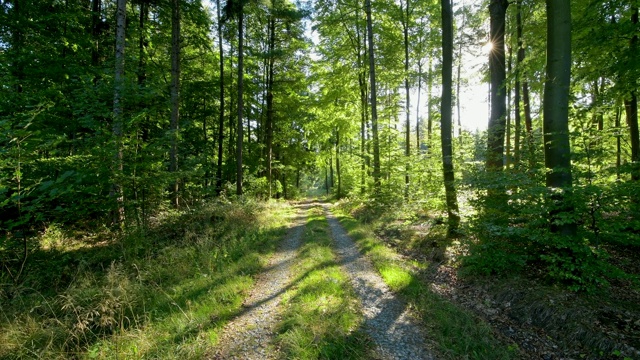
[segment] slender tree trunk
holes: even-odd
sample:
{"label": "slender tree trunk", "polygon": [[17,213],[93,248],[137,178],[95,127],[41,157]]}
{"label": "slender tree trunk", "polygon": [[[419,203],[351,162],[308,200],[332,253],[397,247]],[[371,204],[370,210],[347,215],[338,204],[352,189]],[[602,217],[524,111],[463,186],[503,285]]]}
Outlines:
{"label": "slender tree trunk", "polygon": [[504,42],[506,10],[509,3],[505,0],[491,0],[489,7],[490,15],[490,36],[492,44],[492,49],[489,56],[489,63],[491,83],[490,97],[491,109],[491,114],[488,126],[488,144],[486,166],[488,171],[501,171],[503,168],[503,163],[505,132],[506,113],[505,70],[505,49]]}
{"label": "slender tree trunk", "polygon": [[[462,49],[463,41],[461,35],[458,46],[457,63],[456,93],[457,119],[459,141],[462,145],[462,136],[461,113],[461,76],[462,54]],[[463,30],[466,26],[466,12],[464,9],[464,0],[461,5],[463,18],[460,27]]]}
{"label": "slender tree trunk", "polygon": [[[511,90],[508,82],[505,82],[505,90],[507,94],[506,119],[506,167],[508,170],[512,163],[511,156],[511,94]],[[508,68],[508,72],[511,73],[512,71],[512,48],[509,48]]]}
{"label": "slender tree trunk", "polygon": [[632,166],[631,177],[634,182],[640,179],[640,174],[638,170],[640,163],[640,138],[638,124],[638,100],[635,91],[630,94],[630,98],[625,100],[625,112],[627,121],[630,131],[631,153],[631,158]]}
{"label": "slender tree trunk", "polygon": [[433,55],[429,54],[429,58],[428,67],[429,67],[427,81],[427,148],[429,152],[431,148],[432,131],[433,123],[432,101],[433,97],[432,95],[433,85],[433,71],[432,56]]}
{"label": "slender tree trunk", "polygon": [[[629,80],[631,84],[631,91],[628,99],[625,99],[625,108],[627,121],[630,131],[631,153],[632,168],[631,177],[634,182],[640,180],[640,138],[638,126],[638,112],[637,83],[637,79],[632,76]],[[638,41],[637,31],[630,41],[632,63],[637,63]],[[636,4],[633,8],[631,23],[637,27],[639,16],[637,1]]]}
{"label": "slender tree trunk", "polygon": [[416,153],[419,154],[421,145],[420,140],[420,129],[421,125],[420,116],[420,108],[421,94],[422,78],[423,74],[422,73],[422,61],[418,61],[418,86],[417,91],[416,114]]}
{"label": "slender tree trunk", "polygon": [[[360,191],[363,195],[366,191],[366,183],[367,163],[368,155],[366,151],[366,138],[367,116],[367,94],[366,71],[365,56],[366,58],[366,39],[361,34],[360,22],[356,22],[356,45],[358,68],[358,80],[360,96],[360,113],[361,117],[360,138],[360,152],[361,162],[360,185]],[[356,18],[360,19],[360,13],[358,9],[356,9]]]}
{"label": "slender tree trunk", "polygon": [[180,99],[180,23],[180,0],[172,0],[172,39],[171,62],[171,137],[170,164],[170,170],[176,178],[172,186],[172,202],[176,209],[179,205],[179,181],[177,176],[178,166],[178,154],[177,154],[179,131],[179,121],[180,115],[179,111]]}
{"label": "slender tree trunk", "polygon": [[333,157],[333,151],[331,146],[330,151],[329,165],[330,175],[329,184],[330,188],[333,188],[335,183],[334,180],[334,176]]}
{"label": "slender tree trunk", "polygon": [[615,124],[616,132],[616,177],[619,181],[621,177],[621,128],[620,130],[621,124],[621,112],[619,104],[616,104]]}
{"label": "slender tree trunk", "polygon": [[141,1],[140,6],[139,28],[140,34],[138,48],[139,52],[138,73],[138,86],[144,86],[146,82],[146,77],[147,57],[145,51],[148,44],[148,39],[146,33],[146,23],[148,19],[149,13],[148,9],[149,5],[146,1]]}
{"label": "slender tree trunk", "polygon": [[373,142],[373,166],[374,188],[375,193],[379,195],[381,184],[380,149],[378,127],[377,100],[376,79],[375,67],[374,46],[371,7],[371,0],[366,0],[367,35],[368,41],[370,82],[371,110],[371,118]]}
{"label": "slender tree trunk", "polygon": [[[100,64],[100,53],[99,55],[100,47],[101,23],[101,0],[92,0],[91,7],[92,15],[91,13],[92,25],[92,46],[91,50],[92,66],[96,69]],[[141,12],[144,5],[141,5]],[[97,82],[97,77],[93,80]]]}
{"label": "slender tree trunk", "polygon": [[337,197],[339,200],[342,196],[342,183],[340,161],[340,130],[336,128],[336,168],[338,184],[337,195]]}
{"label": "slender tree trunk", "polygon": [[272,14],[269,20],[269,50],[267,84],[267,109],[266,132],[266,169],[269,192],[268,192],[270,199],[272,195],[272,155],[273,151],[272,146],[273,140],[273,95],[274,73],[274,62],[275,40],[275,20]]}
{"label": "slender tree trunk", "polygon": [[243,171],[242,167],[243,145],[243,80],[244,71],[243,66],[244,61],[243,56],[243,23],[244,15],[241,2],[238,17],[238,82],[237,86],[238,96],[237,100],[238,106],[237,112],[238,116],[237,123],[237,131],[236,138],[237,142],[236,147],[236,195],[243,195]]}
{"label": "slender tree trunk", "polygon": [[224,65],[223,35],[222,31],[221,8],[220,0],[216,0],[217,14],[217,22],[219,54],[219,104],[218,131],[218,150],[217,157],[216,180],[216,194],[219,196],[222,190],[222,176],[223,154],[224,130],[224,118],[225,96]]}
{"label": "slender tree trunk", "polygon": [[571,65],[571,15],[570,0],[546,0],[547,16],[547,61],[543,108],[543,116],[546,176],[546,184],[552,193],[551,198],[552,202],[550,214],[551,230],[569,236],[575,236],[577,229],[575,221],[571,220],[573,208],[568,197],[572,187],[571,162],[571,156],[568,123],[570,79]]}
{"label": "slender tree trunk", "polygon": [[410,18],[409,0],[406,0],[406,7],[404,10],[404,18],[402,23],[404,38],[404,48],[405,60],[404,64],[405,76],[405,113],[406,119],[405,150],[406,163],[405,174],[405,198],[409,198],[410,170],[409,161],[411,144],[410,143],[410,111],[411,107],[410,100],[409,67],[409,35],[408,31]]}
{"label": "slender tree trunk", "polygon": [[521,147],[520,143],[521,129],[521,95],[520,91],[521,83],[520,81],[522,69],[522,64],[524,60],[524,46],[522,36],[523,26],[522,28],[521,7],[521,0],[517,0],[516,5],[516,25],[517,49],[516,66],[514,90],[514,100],[515,122],[514,156],[514,163],[517,168],[519,166],[521,158]]}
{"label": "slender tree trunk", "polygon": [[448,235],[452,236],[457,232],[460,219],[458,213],[458,206],[457,197],[454,180],[453,153],[452,148],[452,78],[453,56],[453,17],[451,0],[441,0],[442,24],[442,44],[443,56],[442,79],[441,116],[441,139],[443,159],[443,168],[448,218]]}
{"label": "slender tree trunk", "polygon": [[125,38],[126,8],[126,0],[118,0],[116,14],[116,42],[115,65],[114,88],[113,119],[112,131],[114,142],[113,181],[110,196],[115,200],[116,208],[113,214],[113,223],[120,226],[124,220],[124,198],[121,180],[123,173],[123,108],[122,101],[124,89]]}

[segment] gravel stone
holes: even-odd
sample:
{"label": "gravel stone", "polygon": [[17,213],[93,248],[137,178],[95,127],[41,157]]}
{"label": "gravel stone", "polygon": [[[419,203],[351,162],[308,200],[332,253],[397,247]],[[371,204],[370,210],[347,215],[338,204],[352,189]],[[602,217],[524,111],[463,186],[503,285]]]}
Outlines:
{"label": "gravel stone", "polygon": [[283,295],[291,280],[291,267],[301,243],[301,239],[306,222],[305,210],[310,205],[301,205],[298,210],[298,214],[287,236],[280,245],[278,250],[272,257],[266,270],[259,276],[253,289],[243,305],[244,311],[226,325],[219,340],[220,348],[213,354],[213,359],[265,360],[278,358],[278,351],[272,344],[275,334],[275,326],[278,322],[280,313],[279,308]]}
{"label": "gravel stone", "polygon": [[435,359],[426,346],[427,342],[423,329],[419,323],[406,307],[401,300],[396,297],[387,286],[369,261],[361,255],[355,244],[330,211],[327,205],[324,205],[325,211],[336,246],[336,251],[341,261],[341,264],[350,278],[355,291],[360,298],[365,319],[365,329],[372,338],[377,348],[376,353],[383,359],[393,360],[408,359]]}

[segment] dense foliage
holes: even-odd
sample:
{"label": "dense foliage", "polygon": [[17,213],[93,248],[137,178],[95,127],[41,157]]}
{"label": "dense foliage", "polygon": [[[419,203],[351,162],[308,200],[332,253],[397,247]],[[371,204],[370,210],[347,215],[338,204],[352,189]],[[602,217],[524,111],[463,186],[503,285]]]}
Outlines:
{"label": "dense foliage", "polygon": [[[407,203],[435,212],[448,210],[449,217],[462,215],[467,237],[472,238],[468,266],[476,272],[492,274],[524,269],[577,290],[592,290],[614,279],[632,278],[624,264],[607,261],[610,250],[637,252],[640,221],[638,209],[640,145],[637,116],[638,42],[638,7],[637,2],[591,0],[572,1],[570,85],[566,91],[568,115],[543,123],[543,110],[555,78],[550,78],[544,62],[548,41],[562,36],[545,26],[548,15],[540,2],[520,0],[505,9],[505,30],[489,56],[504,55],[503,63],[492,63],[491,73],[504,66],[505,79],[493,87],[492,98],[506,97],[506,112],[491,130],[504,138],[465,131],[461,122],[462,89],[477,76],[493,80],[486,67],[470,68],[466,63],[487,39],[488,9],[498,2],[453,4],[453,39],[442,42],[441,5],[434,1],[372,1],[370,18],[360,2],[320,0],[304,5],[282,0],[204,4],[200,1],[136,0],[125,5],[124,44],[115,40],[119,32],[117,7],[127,3],[110,0],[10,0],[0,2],[0,262],[3,282],[21,283],[30,255],[39,248],[38,233],[55,226],[108,226],[145,229],[155,214],[170,207],[189,207],[213,196],[296,197],[307,191],[360,199],[376,208]],[[571,168],[550,166],[555,139],[567,135],[571,145],[560,156],[571,160]],[[446,192],[443,172],[441,140],[448,141],[437,129],[454,134]],[[453,101],[441,102],[443,70],[452,80]],[[560,185],[549,180],[562,172],[573,175]],[[460,198],[460,214],[445,200]],[[124,59],[123,78],[118,75],[119,59]],[[443,47],[454,61],[443,62]],[[444,113],[453,106],[453,117]]]}

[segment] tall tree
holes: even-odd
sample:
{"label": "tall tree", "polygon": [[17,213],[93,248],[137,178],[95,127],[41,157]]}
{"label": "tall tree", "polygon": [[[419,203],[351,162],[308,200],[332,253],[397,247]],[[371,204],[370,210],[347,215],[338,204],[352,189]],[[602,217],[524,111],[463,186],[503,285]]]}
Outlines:
{"label": "tall tree", "polygon": [[505,132],[506,114],[506,101],[505,80],[506,76],[505,65],[505,49],[504,42],[506,15],[506,11],[509,4],[507,0],[491,0],[489,5],[490,19],[490,40],[492,45],[489,57],[490,81],[491,86],[490,91],[490,96],[491,112],[488,127],[487,153],[486,166],[489,171],[501,171],[503,168],[503,163]]}
{"label": "tall tree", "polygon": [[405,113],[406,121],[405,126],[406,130],[405,135],[405,155],[407,163],[405,171],[405,197],[408,197],[409,193],[409,186],[410,178],[409,174],[410,170],[409,163],[408,165],[411,145],[410,140],[410,131],[411,127],[410,120],[411,105],[410,101],[409,56],[409,30],[411,13],[410,8],[410,0],[404,0],[404,9],[401,2],[401,21],[403,29],[404,49],[404,74],[405,96]]}
{"label": "tall tree", "polygon": [[125,38],[126,16],[126,0],[118,0],[116,14],[116,41],[115,64],[114,89],[113,114],[113,120],[112,131],[114,142],[113,181],[110,196],[115,199],[116,204],[116,208],[113,215],[113,222],[120,225],[124,219],[124,197],[121,183],[122,179],[123,167],[123,106],[122,101],[124,89]]}
{"label": "tall tree", "polygon": [[570,0],[546,0],[547,26],[547,61],[543,105],[543,122],[546,176],[546,185],[552,193],[551,198],[552,202],[550,215],[551,225],[551,230],[569,236],[574,236],[577,230],[576,223],[571,217],[573,209],[568,196],[572,186],[571,161],[571,156],[568,124],[570,79],[571,71],[571,9]]}
{"label": "tall tree", "polygon": [[[640,180],[640,134],[638,124],[638,108],[637,85],[637,72],[632,71],[629,79],[630,87],[630,93],[625,101],[625,108],[627,123],[630,129],[631,155],[631,159],[633,166],[631,176],[634,181]],[[637,66],[638,38],[637,29],[630,40],[631,60],[632,66]],[[632,8],[631,22],[634,28],[637,28],[639,15],[637,3]]]}
{"label": "tall tree", "polygon": [[172,0],[171,6],[172,14],[171,64],[171,125],[170,123],[171,131],[170,168],[170,172],[174,173],[175,179],[172,185],[172,202],[176,209],[179,205],[179,183],[177,174],[178,168],[178,138],[180,115],[179,109],[180,103],[180,36],[180,23],[181,19],[180,12],[180,0]]}
{"label": "tall tree", "polygon": [[443,55],[442,78],[441,117],[441,133],[442,159],[448,220],[448,232],[449,236],[454,235],[457,231],[460,219],[458,213],[458,207],[457,196],[454,181],[453,153],[452,148],[452,116],[453,48],[453,16],[451,0],[441,0],[442,26],[442,47]]}
{"label": "tall tree", "polygon": [[373,166],[374,190],[377,194],[380,190],[381,184],[381,174],[380,149],[378,127],[377,98],[376,79],[373,30],[372,21],[371,0],[366,0],[365,5],[366,9],[367,27],[367,33],[369,57],[370,90],[371,106],[371,119],[373,143]]}
{"label": "tall tree", "polygon": [[223,156],[224,128],[225,86],[224,75],[224,59],[223,36],[222,30],[223,26],[223,22],[221,16],[221,7],[220,0],[216,0],[217,16],[217,21],[219,56],[219,103],[218,126],[218,148],[217,157],[216,180],[216,194],[220,195],[222,188],[222,174]]}
{"label": "tall tree", "polygon": [[236,195],[243,195],[243,122],[244,100],[243,102],[244,84],[243,80],[244,74],[244,52],[243,43],[244,39],[243,30],[243,23],[244,17],[243,4],[242,0],[239,0],[237,15],[238,19],[238,67],[237,72],[238,76],[237,83],[237,131],[236,138],[237,142],[236,147]]}

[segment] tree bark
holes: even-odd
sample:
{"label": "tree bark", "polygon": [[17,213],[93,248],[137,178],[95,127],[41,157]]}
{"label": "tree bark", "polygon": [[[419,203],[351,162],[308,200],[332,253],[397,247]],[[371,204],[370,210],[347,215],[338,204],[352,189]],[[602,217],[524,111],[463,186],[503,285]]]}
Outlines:
{"label": "tree bark", "polygon": [[371,4],[371,0],[366,0],[367,36],[368,40],[370,84],[371,110],[371,118],[373,142],[373,167],[374,191],[377,195],[380,191],[381,183],[380,149],[378,127],[377,101],[376,78],[375,68],[374,45],[372,23]]}
{"label": "tree bark", "polygon": [[274,73],[274,62],[275,40],[275,18],[271,14],[269,21],[269,49],[267,83],[267,95],[266,102],[267,108],[266,131],[266,167],[268,186],[268,193],[270,199],[272,196],[272,167],[273,145],[273,95]]}
{"label": "tree bark", "polygon": [[244,71],[243,66],[244,62],[243,55],[243,23],[244,15],[242,2],[240,2],[240,8],[238,16],[238,62],[237,107],[238,105],[237,113],[238,117],[237,121],[236,146],[236,195],[243,195],[243,169],[242,167],[243,145],[243,77]]}
{"label": "tree bark", "polygon": [[336,128],[336,168],[338,183],[337,193],[337,197],[339,200],[342,196],[342,179],[341,175],[340,156],[340,130]]}
{"label": "tree bark", "polygon": [[[632,180],[636,181],[640,180],[640,138],[638,126],[638,111],[637,84],[637,80],[635,76],[631,76],[630,80],[631,90],[629,96],[625,101],[625,109],[627,121],[630,131],[631,153],[632,168],[631,175]],[[636,31],[630,42],[632,61],[635,64],[637,60],[638,36]],[[635,7],[634,5],[631,19],[631,23],[637,28],[639,17],[639,10],[638,12],[637,2]]]}
{"label": "tree bark", "polygon": [[442,26],[442,44],[443,56],[442,79],[441,116],[441,141],[443,158],[442,159],[448,217],[448,235],[452,236],[457,233],[460,219],[458,213],[458,206],[457,197],[454,180],[453,153],[452,148],[452,78],[453,56],[453,17],[451,0],[441,0]]}
{"label": "tree bark", "polygon": [[177,152],[178,144],[179,121],[180,115],[179,111],[180,99],[180,35],[180,0],[172,0],[172,39],[171,62],[171,138],[170,161],[170,170],[176,178],[172,186],[172,200],[173,206],[177,208],[179,205],[179,181],[177,177],[178,165],[178,156]]}
{"label": "tree bark", "polygon": [[568,197],[572,189],[571,156],[568,123],[570,79],[571,65],[571,15],[570,0],[546,0],[547,20],[547,60],[543,107],[544,146],[545,152],[546,184],[551,192],[551,208],[550,212],[551,230],[558,233],[569,236],[575,236],[577,229],[575,221],[571,217],[573,208]]}
{"label": "tree bark", "polygon": [[123,170],[123,151],[122,147],[123,129],[123,108],[122,101],[124,89],[125,40],[126,8],[126,0],[118,0],[116,14],[116,41],[115,64],[114,89],[113,118],[112,132],[114,141],[113,180],[110,196],[115,200],[116,208],[113,214],[113,223],[120,226],[124,220],[124,197],[121,181]]}
{"label": "tree bark", "polygon": [[405,57],[404,61],[405,79],[405,114],[406,118],[405,151],[405,155],[407,164],[405,171],[405,198],[409,198],[410,171],[409,160],[411,144],[410,143],[410,98],[409,69],[409,35],[408,31],[410,18],[409,0],[405,0],[405,7],[402,21],[404,40],[404,53]]}
{"label": "tree bark", "polygon": [[222,30],[221,9],[220,0],[216,0],[217,14],[217,20],[219,55],[219,69],[220,73],[219,78],[219,107],[218,130],[218,149],[216,175],[216,194],[219,196],[222,190],[222,176],[223,154],[224,128],[225,85],[224,78],[224,61],[223,38]]}
{"label": "tree bark", "polygon": [[[101,0],[92,0],[91,7],[92,14],[91,18],[92,22],[92,42],[93,42],[91,50],[92,60],[92,66],[95,68],[99,66],[100,62],[100,57],[99,53],[100,47],[101,21]],[[141,6],[141,13],[142,11],[142,5]]]}
{"label": "tree bark", "polygon": [[506,10],[509,3],[505,0],[491,0],[489,7],[490,15],[490,37],[492,45],[492,49],[489,56],[489,62],[491,85],[490,93],[491,113],[488,126],[488,144],[486,164],[487,170],[492,171],[501,171],[503,167],[506,113],[506,103],[505,80],[506,76],[505,67],[505,52],[504,39]]}
{"label": "tree bark", "polygon": [[521,147],[520,143],[521,129],[521,94],[520,90],[521,84],[521,78],[522,66],[525,54],[522,36],[523,28],[522,24],[521,7],[522,0],[518,0],[516,3],[516,31],[517,43],[516,66],[514,90],[515,131],[514,148],[514,166],[518,168],[521,158]]}

